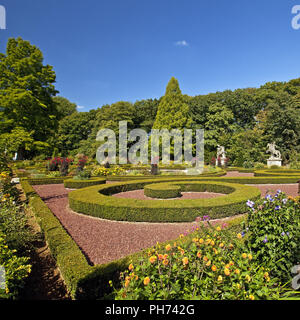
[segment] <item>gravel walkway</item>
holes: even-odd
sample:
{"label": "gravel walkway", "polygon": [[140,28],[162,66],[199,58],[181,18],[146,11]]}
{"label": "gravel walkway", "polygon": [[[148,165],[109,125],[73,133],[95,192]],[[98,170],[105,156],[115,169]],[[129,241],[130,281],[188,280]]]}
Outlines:
{"label": "gravel walkway", "polygon": [[[64,188],[63,184],[58,184],[54,185],[38,185],[33,187],[60,221],[64,227],[82,250],[91,264],[100,264],[109,262],[154,245],[159,242],[175,239],[181,234],[191,229],[198,224],[196,222],[188,223],[137,223],[110,221],[79,214],[74,212],[68,208],[68,199],[67,194],[71,191]],[[263,195],[268,188],[275,190],[280,189],[291,195],[295,195],[299,185],[287,185],[257,186],[262,190]],[[219,220],[225,222],[228,218]]]}

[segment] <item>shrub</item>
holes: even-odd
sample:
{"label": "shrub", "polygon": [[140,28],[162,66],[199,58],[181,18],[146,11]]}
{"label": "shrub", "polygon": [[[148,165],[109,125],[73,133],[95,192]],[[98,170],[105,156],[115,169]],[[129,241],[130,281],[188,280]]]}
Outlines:
{"label": "shrub", "polygon": [[254,164],[254,168],[257,169],[261,169],[265,168],[265,165],[262,163],[258,162]]}
{"label": "shrub", "polygon": [[91,172],[88,170],[80,170],[82,171],[78,171],[76,175],[76,176],[73,177],[73,179],[78,180],[87,180],[91,178]]}
{"label": "shrub", "polygon": [[108,175],[114,176],[121,175],[125,174],[126,171],[122,167],[116,166],[108,168],[103,167],[101,166],[102,167],[97,167],[92,170],[92,176],[110,176]]}
{"label": "shrub", "polygon": [[25,286],[25,280],[28,276],[31,271],[31,266],[28,262],[29,258],[25,257],[18,257],[15,250],[11,250],[8,246],[5,240],[5,236],[0,233],[0,266],[4,267],[5,273],[5,287],[6,287],[5,291],[0,289],[0,297],[9,298],[17,298],[19,294],[21,289]]}
{"label": "shrub", "polygon": [[292,198],[287,196],[279,190],[278,190],[274,197],[268,194],[265,198],[254,203],[250,201],[248,202],[249,212],[245,227],[248,231],[246,240],[258,259],[265,265],[269,266],[273,275],[279,277],[283,280],[287,280],[290,276],[291,267],[295,264],[300,261],[300,251],[299,247],[300,237],[300,209],[299,202]]}
{"label": "shrub", "polygon": [[244,161],[243,164],[243,168],[247,168],[245,169],[249,168],[249,169],[254,167],[253,162],[248,160],[246,161]]}
{"label": "shrub", "polygon": [[154,184],[146,185],[144,188],[144,194],[149,197],[154,198],[162,198],[160,199],[174,198],[179,197],[181,194],[181,190],[180,186],[172,185],[171,185],[167,183],[162,183],[160,184]]}
{"label": "shrub", "polygon": [[64,181],[64,184],[65,188],[76,189],[84,188],[87,187],[95,185],[104,184],[106,183],[106,179],[104,178],[94,178],[87,180],[83,180],[77,179],[79,180],[73,179],[68,179]]}
{"label": "shrub", "polygon": [[138,300],[178,300],[182,299],[219,300],[223,299],[238,300],[271,299],[279,299],[279,288],[273,286],[278,280],[269,276],[269,270],[262,267],[260,263],[237,237],[232,238],[232,233],[221,228],[203,227],[203,223],[194,234],[192,242],[182,240],[180,244],[175,243],[164,246],[158,245],[147,252],[138,262],[130,264],[127,271],[121,274],[121,289],[115,291],[115,299]]}
{"label": "shrub", "polygon": [[25,216],[24,209],[23,205],[19,206],[16,205],[12,198],[6,199],[0,196],[0,232],[6,236],[6,243],[8,244],[9,248],[17,250],[18,253],[24,254],[28,250],[32,249],[32,243],[36,238],[33,233],[28,224],[27,217]]}

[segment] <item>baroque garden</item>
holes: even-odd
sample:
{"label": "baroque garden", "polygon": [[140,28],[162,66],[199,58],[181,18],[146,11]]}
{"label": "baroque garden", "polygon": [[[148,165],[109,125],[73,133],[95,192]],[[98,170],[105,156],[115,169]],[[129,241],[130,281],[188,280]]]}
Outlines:
{"label": "baroque garden", "polygon": [[[85,112],[77,112],[75,104],[60,96],[55,87],[55,72],[52,66],[44,65],[42,52],[27,41],[18,38],[8,40],[6,52],[0,55],[0,297],[4,299],[41,298],[31,288],[37,285],[37,270],[41,261],[39,246],[44,245],[58,273],[58,280],[48,279],[48,285],[57,287],[57,292],[52,293],[41,283],[44,298],[48,299],[177,300],[183,299],[216,300],[256,300],[299,299],[300,231],[299,182],[300,174],[300,78],[284,82],[269,82],[258,88],[237,89],[196,96],[188,96],[182,93],[177,80],[171,77],[163,97],[132,102],[120,101]],[[183,131],[187,129],[204,131],[201,170],[197,171],[197,163],[192,159],[198,159],[196,137],[191,135],[189,158],[180,156],[174,137],[168,146],[170,161],[164,161],[163,141],[159,139],[155,163],[151,162],[151,132],[162,129]],[[138,139],[128,139],[125,145],[120,143],[120,122],[126,122],[125,136],[137,127],[146,133]],[[108,137],[99,139],[99,131],[108,130],[114,133],[112,154]],[[180,142],[180,147],[187,140],[186,135]],[[96,155],[102,152],[101,162]]]}

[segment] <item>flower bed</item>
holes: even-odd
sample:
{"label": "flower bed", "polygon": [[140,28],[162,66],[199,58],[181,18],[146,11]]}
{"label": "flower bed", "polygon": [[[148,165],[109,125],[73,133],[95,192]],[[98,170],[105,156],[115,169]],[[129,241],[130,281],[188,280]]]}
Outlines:
{"label": "flower bed", "polygon": [[[194,221],[196,217],[208,214],[214,218],[226,217],[245,212],[246,208],[245,204],[248,199],[256,199],[260,197],[260,191],[254,187],[221,182],[199,181],[173,181],[172,183],[181,187],[185,191],[195,191],[201,192],[206,191],[228,194],[215,199],[204,199],[182,200],[179,202],[175,200],[162,201],[127,199],[112,197],[111,195],[117,193],[127,191],[142,189],[149,183],[149,180],[138,181],[91,187],[80,190],[72,191],[69,195],[69,204],[71,209],[77,212],[86,214],[105,219],[123,221],[165,222],[187,222]],[[167,180],[160,180],[160,182],[171,182]]]}

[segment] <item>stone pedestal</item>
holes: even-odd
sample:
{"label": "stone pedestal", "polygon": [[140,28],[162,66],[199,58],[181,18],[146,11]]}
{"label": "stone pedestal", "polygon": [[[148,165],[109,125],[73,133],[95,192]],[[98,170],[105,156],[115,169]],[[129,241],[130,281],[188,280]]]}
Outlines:
{"label": "stone pedestal", "polygon": [[282,165],[282,159],[268,159],[267,161],[267,165],[270,169],[270,167],[275,165],[279,167],[283,166]]}

